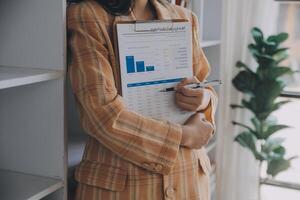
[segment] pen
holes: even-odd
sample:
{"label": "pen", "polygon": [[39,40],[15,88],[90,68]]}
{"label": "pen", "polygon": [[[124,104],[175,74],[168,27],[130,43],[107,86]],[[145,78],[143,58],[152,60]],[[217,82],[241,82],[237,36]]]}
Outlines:
{"label": "pen", "polygon": [[[198,83],[188,84],[187,86],[192,89],[200,88],[204,88],[210,86],[215,86],[220,85],[222,84],[221,80],[213,80],[211,81],[206,81]],[[171,88],[166,88],[159,91],[161,92],[165,92],[176,91],[175,87],[169,87]]]}

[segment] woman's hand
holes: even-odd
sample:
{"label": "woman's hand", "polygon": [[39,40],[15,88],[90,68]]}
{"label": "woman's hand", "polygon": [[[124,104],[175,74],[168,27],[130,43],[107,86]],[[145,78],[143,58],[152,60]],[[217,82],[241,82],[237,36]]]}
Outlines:
{"label": "woman's hand", "polygon": [[210,122],[205,119],[201,113],[196,113],[189,118],[182,127],[182,134],[181,145],[188,148],[195,149],[199,149],[206,145],[209,141],[212,136],[212,134],[214,130],[214,128]]}
{"label": "woman's hand", "polygon": [[203,88],[192,89],[187,87],[186,85],[195,83],[199,83],[199,80],[194,76],[195,77],[187,78],[183,79],[176,87],[176,104],[181,108],[188,111],[197,111],[205,109],[208,105],[210,101],[211,96],[211,92],[207,89]]}

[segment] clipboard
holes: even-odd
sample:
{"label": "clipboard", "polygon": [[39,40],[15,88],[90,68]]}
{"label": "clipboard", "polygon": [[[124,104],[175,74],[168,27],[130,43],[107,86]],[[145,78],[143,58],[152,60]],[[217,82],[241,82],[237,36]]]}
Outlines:
{"label": "clipboard", "polygon": [[175,105],[175,93],[164,93],[158,92],[165,87],[175,86],[183,77],[189,77],[193,75],[192,58],[192,30],[191,23],[186,20],[177,19],[175,20],[134,21],[124,21],[115,23],[115,48],[118,61],[119,86],[119,91],[126,103],[129,109],[142,115],[161,120],[167,120],[176,123],[184,123],[187,118],[194,113],[181,110]]}
{"label": "clipboard", "polygon": [[188,22],[188,20],[182,19],[171,19],[169,20],[147,20],[127,21],[122,21],[116,22],[116,25],[121,24],[134,24],[136,33],[137,32],[145,32],[154,31],[150,29],[148,25],[154,24],[158,25],[165,26],[172,28],[174,24],[174,23],[183,22]]}

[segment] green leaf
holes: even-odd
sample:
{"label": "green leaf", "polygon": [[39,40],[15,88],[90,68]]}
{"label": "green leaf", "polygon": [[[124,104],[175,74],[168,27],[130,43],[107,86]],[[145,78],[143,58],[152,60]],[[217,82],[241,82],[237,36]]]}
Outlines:
{"label": "green leaf", "polygon": [[260,51],[260,49],[257,45],[253,44],[249,44],[248,47],[249,51],[251,52],[254,57],[255,57],[261,54]]}
{"label": "green leaf", "polygon": [[286,151],[284,147],[282,146],[277,147],[276,149],[272,149],[274,150],[270,152],[268,156],[270,160],[277,159],[283,159],[284,156]]}
{"label": "green leaf", "polygon": [[262,83],[256,86],[254,93],[258,104],[267,105],[271,105],[272,101],[280,95],[283,89],[283,85],[278,81],[270,80],[268,81],[262,82]]}
{"label": "green leaf", "polygon": [[269,36],[267,39],[268,42],[276,42],[274,43],[279,44],[283,42],[288,39],[289,36],[288,33],[279,33],[281,34]]}
{"label": "green leaf", "polygon": [[260,123],[258,119],[254,117],[250,119],[252,120],[251,121],[257,131],[258,130],[260,129]]}
{"label": "green leaf", "polygon": [[255,130],[254,130],[250,127],[244,124],[234,121],[232,121],[233,125],[235,125],[245,128],[250,132],[254,134],[255,134]]}
{"label": "green leaf", "polygon": [[240,133],[235,139],[235,141],[236,141],[242,146],[248,148],[252,151],[256,152],[256,147],[255,142],[256,144],[256,139],[253,134],[250,133],[245,131],[245,132]]}
{"label": "green leaf", "polygon": [[255,156],[256,159],[260,161],[268,160],[268,155],[266,153],[262,152],[257,152]]}
{"label": "green leaf", "polygon": [[260,105],[262,104],[257,103],[257,98],[252,97],[249,101],[246,101],[244,98],[242,101],[242,105],[249,110],[260,120],[265,120],[271,112],[271,111],[268,106],[267,108],[265,105]]}
{"label": "green leaf", "polygon": [[269,138],[265,143],[261,145],[261,151],[264,152],[264,153],[269,161],[276,159],[282,159],[284,156],[285,152],[285,148],[282,146],[281,145],[284,140],[283,138]]}
{"label": "green leaf", "polygon": [[265,49],[265,53],[267,54],[271,54],[276,50],[277,46],[278,45],[274,42],[271,42],[265,41],[264,40],[263,45]]}
{"label": "green leaf", "polygon": [[299,156],[294,156],[287,159],[287,160],[291,161],[295,159],[299,158]]}
{"label": "green leaf", "polygon": [[281,33],[277,35],[277,42],[280,43],[281,43],[288,39],[289,35],[290,34],[283,32],[285,33]]}
{"label": "green leaf", "polygon": [[244,99],[242,101],[242,105],[246,108],[253,112],[255,114],[257,110],[257,106],[253,98],[251,98],[250,101],[248,101]]}
{"label": "green leaf", "polygon": [[289,74],[293,74],[293,72],[291,68],[287,67],[275,67],[277,68],[273,68],[272,70],[268,70],[270,71],[269,75],[269,79],[273,79],[274,80],[284,75]]}
{"label": "green leaf", "polygon": [[256,60],[259,64],[260,66],[265,67],[269,67],[273,65],[275,61],[272,56],[265,54],[256,54],[258,55],[254,55],[254,56]]}
{"label": "green leaf", "polygon": [[264,38],[262,31],[258,28],[257,27],[253,27],[251,31],[253,38],[257,44],[261,44],[263,42]]}
{"label": "green leaf", "polygon": [[236,89],[240,91],[251,95],[252,93],[253,95],[253,90],[254,90],[258,81],[258,78],[256,74],[248,71],[240,71],[236,76],[232,81],[232,82]]}
{"label": "green leaf", "polygon": [[285,125],[271,125],[269,126],[268,126],[266,131],[264,133],[263,131],[262,138],[262,139],[266,139],[270,137],[271,135],[280,130],[287,128],[289,128],[289,126]]}
{"label": "green leaf", "polygon": [[267,139],[265,144],[263,145],[264,147],[265,148],[270,152],[277,148],[281,146],[281,144],[286,140],[283,138],[271,138]]}
{"label": "green leaf", "polygon": [[279,63],[288,58],[288,56],[289,56],[287,51],[280,51],[278,52],[271,57],[275,60],[276,63]]}
{"label": "green leaf", "polygon": [[258,139],[261,139],[262,135],[261,137],[261,124],[259,120],[255,117],[251,118],[251,121],[255,128],[255,133],[257,134],[255,134]]}
{"label": "green leaf", "polygon": [[288,48],[278,48],[280,49],[276,49],[270,53],[273,54],[273,55],[277,53],[284,52],[286,52],[290,49]]}
{"label": "green leaf", "polygon": [[282,76],[290,74],[291,75],[296,72],[291,69],[291,68],[283,66],[274,67],[270,67],[260,66],[257,69],[257,73],[261,80],[275,80],[281,77]]}
{"label": "green leaf", "polygon": [[288,100],[284,101],[281,101],[273,104],[270,109],[272,112],[279,109],[281,106],[285,104],[291,102]]}
{"label": "green leaf", "polygon": [[239,108],[243,109],[245,107],[240,105],[234,104],[230,104],[230,107],[233,109]]}
{"label": "green leaf", "polygon": [[267,54],[263,52],[262,47],[259,46],[254,44],[249,44],[248,47],[249,50],[259,64],[263,66],[267,67],[273,64],[275,61],[272,56]]}
{"label": "green leaf", "polygon": [[276,154],[281,154],[283,156],[285,153],[286,152],[284,147],[283,146],[279,146],[279,147],[274,149],[273,152],[278,153]]}
{"label": "green leaf", "polygon": [[256,138],[252,133],[248,132],[242,132],[242,133],[238,135],[235,139],[235,141],[239,143],[242,146],[249,149],[253,154],[256,158],[261,158],[257,156],[259,155],[258,154],[256,148],[256,143],[257,139]]}
{"label": "green leaf", "polygon": [[259,120],[263,120],[267,118],[273,111],[277,109],[276,106],[279,106],[273,102],[277,99],[276,98],[281,94],[282,88],[281,84],[277,81],[273,83],[275,84],[264,83],[257,87],[255,91],[255,95],[251,98],[249,102],[243,102],[242,100],[242,105],[252,111]]}
{"label": "green leaf", "polygon": [[243,68],[248,71],[253,73],[253,71],[244,63],[240,61],[239,60],[236,64],[236,67],[239,68]]}
{"label": "green leaf", "polygon": [[280,101],[273,105],[277,105],[275,106],[279,107],[283,105],[291,102],[290,100],[286,100],[284,101]]}
{"label": "green leaf", "polygon": [[272,160],[268,162],[267,173],[268,174],[272,175],[274,177],[279,173],[286,170],[290,167],[290,161],[285,159],[276,159]]}

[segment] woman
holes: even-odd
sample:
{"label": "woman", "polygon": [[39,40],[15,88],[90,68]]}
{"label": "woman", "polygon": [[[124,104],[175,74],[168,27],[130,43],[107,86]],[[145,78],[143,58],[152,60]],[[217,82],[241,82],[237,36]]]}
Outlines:
{"label": "woman", "polygon": [[[81,125],[89,136],[82,161],[76,170],[75,177],[78,182],[76,200],[107,200],[111,199],[122,200],[132,199],[141,200],[177,199],[198,200],[209,200],[209,188],[208,175],[210,168],[210,163],[203,147],[207,143],[214,131],[214,115],[216,107],[216,95],[212,88],[206,89],[187,89],[185,85],[203,80],[207,77],[209,70],[209,65],[199,45],[198,37],[198,22],[194,14],[184,8],[173,5],[163,0],[85,0],[78,4],[71,5],[68,10],[68,19],[69,43],[72,57],[69,68],[69,73],[78,108],[81,116]],[[132,20],[153,20],[155,19],[188,19],[192,25],[193,43],[193,59],[194,77],[188,77],[178,84],[176,98],[177,105],[183,109],[195,111],[194,115],[188,119],[184,125],[152,119],[127,110],[123,100],[119,94],[120,88],[120,80],[114,45],[114,26],[116,22]]]}

